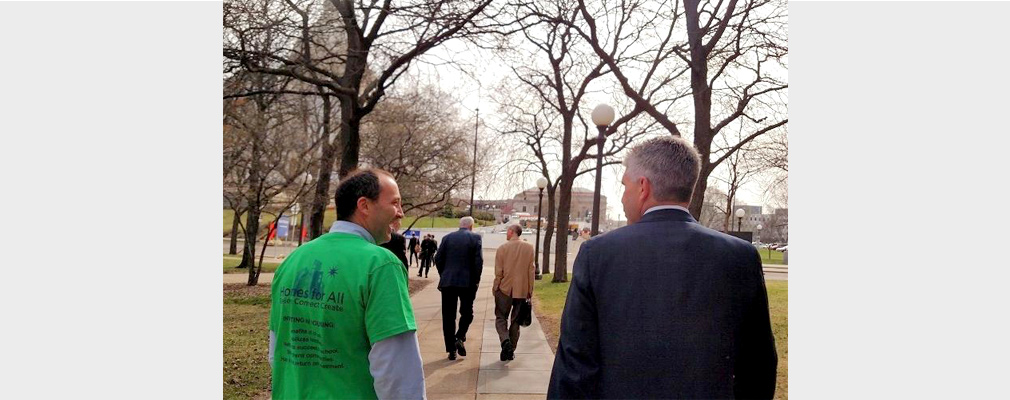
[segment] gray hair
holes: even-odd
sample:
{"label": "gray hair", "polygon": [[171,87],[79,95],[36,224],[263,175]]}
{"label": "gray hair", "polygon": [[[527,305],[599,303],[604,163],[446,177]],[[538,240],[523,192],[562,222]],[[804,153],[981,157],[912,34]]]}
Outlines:
{"label": "gray hair", "polygon": [[469,228],[473,227],[474,223],[474,221],[473,217],[469,216],[465,216],[460,219],[459,227],[462,228]]}
{"label": "gray hair", "polygon": [[652,185],[653,198],[660,201],[669,201],[686,202],[690,201],[694,188],[699,178],[700,168],[700,157],[693,145],[680,137],[664,136],[647,140],[632,149],[624,162],[628,175],[634,179],[638,177],[646,177]]}
{"label": "gray hair", "polygon": [[514,235],[519,236],[520,236],[522,232],[522,228],[517,224],[513,224],[507,227],[507,229],[513,232]]}

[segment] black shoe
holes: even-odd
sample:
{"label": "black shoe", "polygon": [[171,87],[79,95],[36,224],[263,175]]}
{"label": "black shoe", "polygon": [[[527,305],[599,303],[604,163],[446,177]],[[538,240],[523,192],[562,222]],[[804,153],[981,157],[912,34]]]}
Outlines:
{"label": "black shoe", "polygon": [[457,339],[455,343],[455,345],[456,349],[460,356],[466,356],[466,350],[463,344],[463,340]]}
{"label": "black shoe", "polygon": [[456,360],[457,358],[456,353],[454,352],[449,352],[448,356],[448,360]]}
{"label": "black shoe", "polygon": [[509,356],[512,350],[511,341],[507,339],[501,343],[502,349],[500,356],[500,361],[506,361],[510,359]]}
{"label": "black shoe", "polygon": [[514,349],[511,349],[508,354],[508,359],[510,360],[514,360],[515,358],[515,354]]}

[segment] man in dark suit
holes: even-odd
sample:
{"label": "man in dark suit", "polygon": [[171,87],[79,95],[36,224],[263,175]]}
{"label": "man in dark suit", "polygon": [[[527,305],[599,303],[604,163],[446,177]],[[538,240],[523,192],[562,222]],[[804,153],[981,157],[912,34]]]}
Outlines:
{"label": "man in dark suit", "polygon": [[417,246],[419,243],[416,233],[415,233],[410,236],[407,251],[409,255],[409,260],[408,267],[412,266],[414,261],[417,259],[420,261],[418,258],[418,251]]}
{"label": "man in dark suit", "polygon": [[[455,360],[457,352],[462,356],[466,356],[466,350],[464,346],[467,331],[473,319],[473,303],[479,283],[483,266],[482,251],[482,238],[471,231],[475,220],[468,216],[460,219],[460,229],[443,237],[434,259],[440,278],[438,288],[441,292],[442,307],[443,332],[446,351],[449,353],[448,359]],[[458,329],[456,325],[457,302],[459,306],[460,319]]]}
{"label": "man in dark suit", "polygon": [[431,267],[432,260],[438,248],[436,241],[434,239],[433,235],[429,234],[425,238],[421,243],[421,261],[418,274],[419,278],[423,274],[426,279]]}
{"label": "man in dark suit", "polygon": [[647,141],[633,149],[625,161],[623,206],[629,225],[583,243],[573,266],[573,275],[561,322],[561,333],[547,398],[772,398],[775,389],[777,361],[760,258],[752,244],[702,226],[686,210],[699,175],[700,163],[696,150],[682,138],[668,136]]}

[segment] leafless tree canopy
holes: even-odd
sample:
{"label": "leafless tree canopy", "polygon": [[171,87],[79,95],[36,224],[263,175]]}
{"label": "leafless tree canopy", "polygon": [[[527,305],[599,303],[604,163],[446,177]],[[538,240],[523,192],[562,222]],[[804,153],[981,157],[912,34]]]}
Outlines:
{"label": "leafless tree canopy", "polygon": [[[400,189],[405,214],[426,215],[439,210],[455,196],[468,189],[473,170],[472,160],[473,122],[460,119],[449,95],[441,92],[437,88],[425,87],[414,89],[404,89],[401,93],[393,94],[365,119],[362,129],[364,139],[362,153],[366,164],[382,168],[392,173],[396,179]],[[483,155],[488,151],[486,144],[478,159],[478,169],[486,170],[487,166],[479,165],[490,158]]]}
{"label": "leafless tree canopy", "polygon": [[316,146],[306,115],[313,112],[302,103],[281,94],[267,94],[270,89],[281,90],[289,83],[287,79],[275,76],[245,72],[232,75],[225,85],[226,93],[238,91],[261,91],[261,94],[226,100],[224,114],[224,176],[225,198],[236,212],[235,218],[239,218],[241,211],[246,213],[247,221],[242,227],[245,233],[245,244],[242,266],[250,268],[249,285],[256,285],[260,270],[252,267],[260,226],[259,218],[263,212],[280,214],[290,207],[308,188],[307,170],[311,164],[307,161]]}

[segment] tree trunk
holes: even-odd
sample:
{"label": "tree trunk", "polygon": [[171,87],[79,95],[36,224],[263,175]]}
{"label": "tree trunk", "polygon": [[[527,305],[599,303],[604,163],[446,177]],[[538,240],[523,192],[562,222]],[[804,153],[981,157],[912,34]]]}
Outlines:
{"label": "tree trunk", "polygon": [[[258,129],[252,133],[253,137],[251,153],[251,161],[249,173],[250,179],[250,189],[247,195],[247,209],[246,238],[243,255],[243,266],[248,258],[249,278],[247,285],[252,286],[257,284],[258,277],[255,266],[255,245],[256,245],[260,214],[263,208],[261,194],[262,187],[261,166],[261,149],[264,133],[265,123],[260,123]],[[260,104],[261,117],[266,107]]]}
{"label": "tree trunk", "polygon": [[[264,247],[263,245],[257,266],[250,270],[250,278],[248,284],[250,286],[254,286],[258,283],[258,279],[261,273],[263,261],[266,249],[268,246],[270,237],[276,230],[281,217],[284,213],[280,213],[274,221],[265,236]],[[255,273],[251,272],[255,269]]]}
{"label": "tree trunk", "polygon": [[[569,224],[571,201],[571,194],[574,177],[572,171],[563,171],[560,186],[560,193],[557,218],[557,224],[560,230],[564,230],[567,234],[567,228]],[[559,236],[556,247],[555,270],[553,277],[552,282],[567,282],[567,238],[562,238]]]}
{"label": "tree trunk", "polygon": [[704,193],[707,189],[708,178],[712,171],[706,156],[702,156],[699,177],[695,187],[689,207],[689,211],[695,219],[700,221],[704,200]]}
{"label": "tree trunk", "polygon": [[360,147],[360,117],[357,112],[358,111],[356,101],[353,99],[346,100],[341,98],[341,144],[340,148],[341,158],[338,175],[342,178],[354,171],[358,168]]}
{"label": "tree trunk", "polygon": [[700,219],[707,185],[707,180],[711,172],[709,161],[713,136],[711,125],[711,100],[712,92],[707,79],[709,50],[704,47],[703,40],[708,32],[699,26],[699,0],[684,0],[690,56],[692,98],[694,106],[694,143],[702,162],[701,173],[690,203],[689,210],[695,219]]}
{"label": "tree trunk", "polygon": [[250,207],[247,218],[247,225],[243,255],[243,265],[249,267],[249,272],[247,285],[254,286],[258,283],[258,275],[255,266],[255,250],[257,239],[259,221],[259,206],[257,203],[254,207]]}
{"label": "tree trunk", "polygon": [[542,268],[542,274],[546,274],[550,273],[550,244],[554,233],[555,225],[555,215],[556,209],[554,200],[555,196],[556,186],[554,187],[548,186],[547,190],[548,203],[547,224],[545,229],[544,242],[542,243],[543,255],[543,260],[541,264]]}
{"label": "tree trunk", "polygon": [[239,226],[239,220],[242,214],[237,210],[233,210],[233,225],[231,230],[230,239],[230,245],[228,254],[233,255],[237,254],[237,238]]}
{"label": "tree trunk", "polygon": [[310,222],[307,237],[311,240],[322,235],[324,229],[323,225],[326,209],[329,202],[329,185],[337,152],[337,145],[330,138],[332,130],[332,101],[329,95],[323,95],[323,130],[322,155],[319,167],[315,190],[310,211]]}

